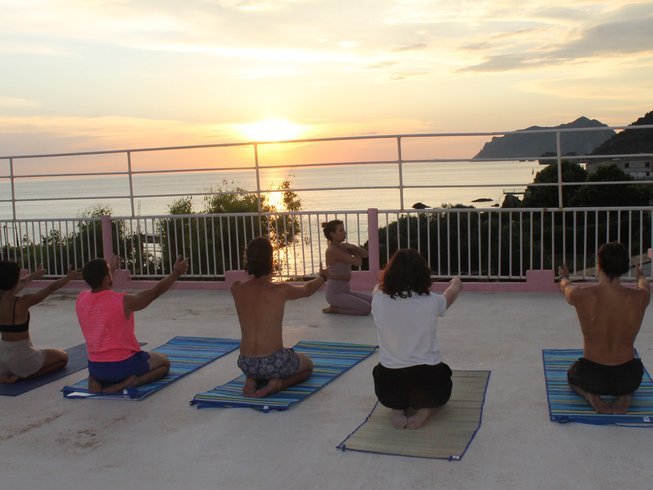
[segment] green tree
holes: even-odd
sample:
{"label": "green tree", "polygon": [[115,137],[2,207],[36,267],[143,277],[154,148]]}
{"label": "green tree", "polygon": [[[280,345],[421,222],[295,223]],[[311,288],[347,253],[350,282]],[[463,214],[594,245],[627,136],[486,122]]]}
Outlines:
{"label": "green tree", "polygon": [[[610,206],[631,206],[648,205],[648,196],[646,190],[643,185],[625,184],[617,184],[613,185],[583,185],[572,198],[571,205],[577,207]],[[585,182],[614,182],[633,181],[632,177],[619,168],[614,164],[602,166],[588,176]]]}
{"label": "green tree", "polygon": [[[159,221],[159,227],[162,238],[162,257],[171,260],[178,254],[189,258],[190,274],[214,275],[223,273],[227,270],[242,268],[245,248],[250,240],[259,235],[268,236],[276,249],[292,245],[301,231],[301,223],[298,217],[293,215],[277,215],[278,211],[299,211],[302,203],[297,194],[290,190],[290,183],[287,179],[279,186],[285,210],[278,210],[268,202],[265,196],[261,197],[260,214],[258,196],[234,185],[233,182],[223,181],[220,186],[210,189],[210,194],[205,196],[202,210],[194,211],[191,197],[183,197],[173,202],[169,207],[170,214],[179,216],[173,219],[163,219]],[[241,214],[241,216],[219,216],[224,214]],[[162,273],[167,271],[160,268]]]}
{"label": "green tree", "polygon": [[[523,207],[558,207],[558,188],[554,186],[537,187],[528,185],[526,189],[523,201]],[[584,182],[587,177],[587,172],[578,164],[573,162],[563,161],[561,165],[562,169],[562,182]],[[558,183],[558,169],[557,164],[550,164],[544,169],[536,174],[533,183]],[[580,188],[580,186],[563,186],[563,205],[568,207],[574,195]]]}

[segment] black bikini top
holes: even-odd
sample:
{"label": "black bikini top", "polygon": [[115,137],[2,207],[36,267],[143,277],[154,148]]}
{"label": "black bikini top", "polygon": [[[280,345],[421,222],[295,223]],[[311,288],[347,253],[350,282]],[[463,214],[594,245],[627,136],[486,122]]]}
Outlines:
{"label": "black bikini top", "polygon": [[20,333],[27,332],[29,327],[30,317],[28,312],[27,320],[21,324],[15,324],[15,313],[16,303],[18,299],[16,296],[13,307],[12,324],[8,325],[0,325],[0,332],[5,333],[5,332],[10,333]]}

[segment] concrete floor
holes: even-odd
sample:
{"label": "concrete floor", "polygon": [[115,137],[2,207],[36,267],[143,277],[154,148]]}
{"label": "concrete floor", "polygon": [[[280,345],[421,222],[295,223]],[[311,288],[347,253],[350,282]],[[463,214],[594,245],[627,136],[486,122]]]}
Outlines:
{"label": "concrete floor", "polygon": [[[366,417],[375,400],[370,372],[379,357],[372,356],[305,401],[284,412],[264,414],[250,409],[196,409],[187,405],[196,393],[223,383],[238,375],[236,351],[140,402],[65,400],[58,389],[85,376],[86,370],[17,397],[0,397],[0,488],[7,489],[277,489],[633,489],[651,488],[651,453],[653,432],[649,430],[549,422],[540,349],[581,347],[581,338],[574,311],[558,293],[492,293],[464,292],[439,326],[445,360],[455,369],[488,369],[492,371],[481,427],[462,461],[454,462],[340,451],[335,447]],[[239,337],[239,328],[231,298],[227,292],[172,290],[136,316],[137,336],[152,349],[175,335]],[[286,345],[305,339],[377,343],[372,319],[321,314],[323,293],[295,302],[286,306]],[[32,338],[35,345],[65,348],[84,341],[74,317],[74,291],[57,293],[32,310]],[[653,332],[650,312],[646,317],[637,345],[646,366],[653,367]]]}

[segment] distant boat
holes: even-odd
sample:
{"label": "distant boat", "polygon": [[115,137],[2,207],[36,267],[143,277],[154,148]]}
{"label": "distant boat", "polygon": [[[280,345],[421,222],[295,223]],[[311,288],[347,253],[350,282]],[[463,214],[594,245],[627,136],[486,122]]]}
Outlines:
{"label": "distant boat", "polygon": [[490,198],[478,198],[472,201],[473,202],[475,203],[480,202],[490,202],[494,200]]}
{"label": "distant boat", "polygon": [[414,209],[424,209],[429,208],[431,207],[421,202],[418,202],[412,205],[413,210]]}

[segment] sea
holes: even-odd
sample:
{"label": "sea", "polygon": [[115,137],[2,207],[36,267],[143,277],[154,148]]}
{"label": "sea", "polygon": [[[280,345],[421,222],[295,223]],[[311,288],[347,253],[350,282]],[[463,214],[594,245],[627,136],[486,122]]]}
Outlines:
{"label": "sea", "polygon": [[[542,167],[537,161],[511,161],[493,162],[459,161],[455,162],[430,162],[408,163],[402,165],[403,196],[399,189],[400,175],[398,164],[370,164],[328,167],[324,166],[260,169],[260,189],[271,191],[278,189],[286,179],[299,196],[302,211],[357,211],[372,208],[383,210],[395,210],[403,208],[408,209],[418,202],[428,207],[439,207],[445,204],[460,204],[483,208],[501,204],[506,193],[520,195]],[[254,192],[256,188],[256,173],[252,170],[233,169],[208,172],[134,173],[132,181],[134,200],[130,199],[130,183],[127,175],[17,178],[14,185],[17,219],[73,218],[82,216],[98,206],[108,207],[114,216],[129,216],[133,214],[139,216],[160,216],[168,213],[170,205],[182,197],[192,195],[194,212],[203,210],[204,198],[200,194],[234,190],[238,188]],[[12,219],[11,188],[9,179],[5,176],[0,177],[0,219]],[[280,192],[267,192],[268,201],[283,211]]]}

